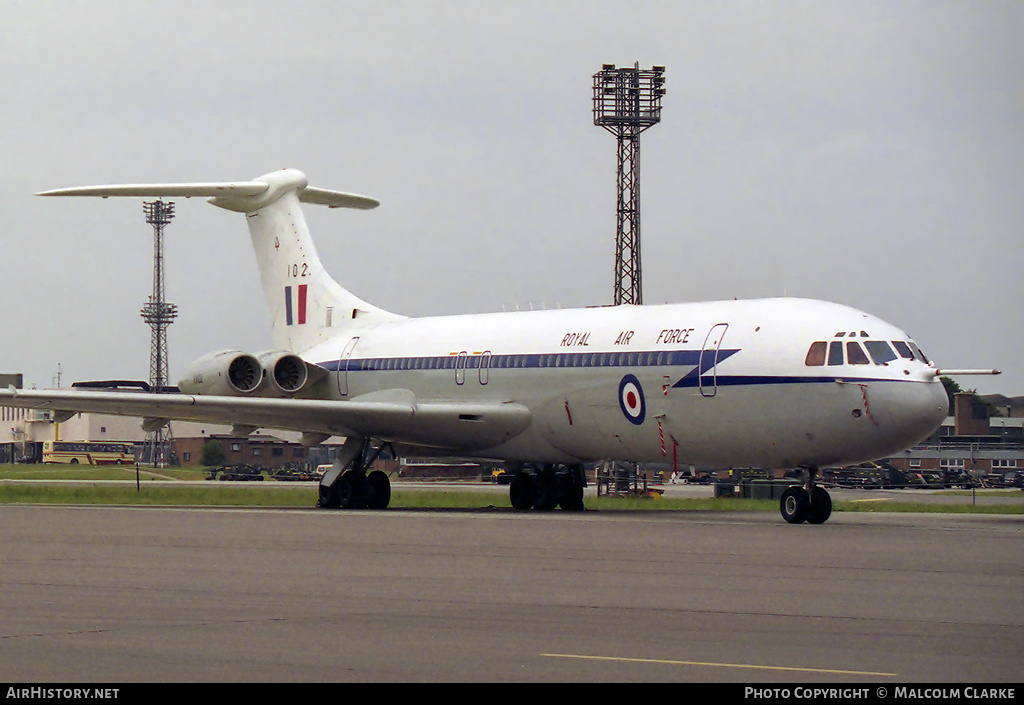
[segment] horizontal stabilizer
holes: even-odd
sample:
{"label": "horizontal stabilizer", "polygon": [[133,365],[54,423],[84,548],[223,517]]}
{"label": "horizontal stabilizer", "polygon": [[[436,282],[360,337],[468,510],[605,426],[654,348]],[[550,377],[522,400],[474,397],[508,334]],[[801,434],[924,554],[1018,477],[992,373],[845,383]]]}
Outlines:
{"label": "horizontal stabilizer", "polygon": [[333,208],[373,209],[379,206],[380,202],[371,198],[354,194],[311,187],[307,187],[298,193],[301,202],[327,206]]}
{"label": "horizontal stabilizer", "polygon": [[261,181],[247,181],[245,182],[200,183],[134,184],[89,186],[59,189],[42,192],[35,194],[41,196],[78,196],[109,197],[221,197],[258,195],[269,190],[269,184]]}
{"label": "horizontal stabilizer", "polygon": [[[277,198],[271,191],[295,190],[301,202],[327,206],[333,208],[372,209],[380,205],[379,201],[361,195],[307,186],[306,176],[297,170],[281,170],[250,181],[230,182],[130,184],[87,186],[50,190],[35,194],[41,196],[119,197],[206,197],[217,199],[214,204],[233,210],[255,209]],[[269,199],[241,201],[235,199],[251,199],[265,194]]]}

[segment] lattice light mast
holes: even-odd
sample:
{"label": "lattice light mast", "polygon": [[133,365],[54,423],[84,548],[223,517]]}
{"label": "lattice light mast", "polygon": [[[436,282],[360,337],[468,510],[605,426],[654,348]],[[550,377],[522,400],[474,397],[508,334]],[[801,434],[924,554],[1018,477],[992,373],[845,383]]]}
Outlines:
{"label": "lattice light mast", "polygon": [[[158,201],[143,203],[147,223],[152,225],[154,232],[154,250],[153,289],[148,301],[141,309],[141,316],[151,328],[150,377],[149,383],[154,394],[165,391],[168,385],[169,369],[166,330],[177,316],[177,306],[165,301],[163,229],[174,218],[174,202]],[[148,456],[153,465],[169,459],[169,448],[172,438],[169,425],[156,428],[147,444]]]}
{"label": "lattice light mast", "polygon": [[617,172],[618,180],[617,225],[613,304],[642,304],[640,204],[640,134],[659,122],[661,117],[661,101],[664,94],[664,65],[641,70],[637,62],[632,68],[617,68],[612,64],[604,64],[601,71],[593,75],[593,107],[594,123],[615,135],[617,139]]}

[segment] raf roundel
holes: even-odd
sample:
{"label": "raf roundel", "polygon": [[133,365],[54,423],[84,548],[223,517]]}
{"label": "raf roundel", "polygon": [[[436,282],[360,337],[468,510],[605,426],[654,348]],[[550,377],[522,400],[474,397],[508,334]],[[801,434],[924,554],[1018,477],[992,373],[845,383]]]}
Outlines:
{"label": "raf roundel", "polygon": [[639,381],[635,376],[630,374],[623,377],[619,386],[619,401],[620,407],[627,420],[636,425],[642,424],[645,418],[646,410],[645,398]]}

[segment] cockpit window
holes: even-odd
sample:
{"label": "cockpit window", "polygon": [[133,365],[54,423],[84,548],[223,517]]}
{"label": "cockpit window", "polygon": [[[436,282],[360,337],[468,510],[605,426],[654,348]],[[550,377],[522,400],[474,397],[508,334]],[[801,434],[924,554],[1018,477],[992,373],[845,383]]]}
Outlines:
{"label": "cockpit window", "polygon": [[893,360],[898,358],[886,341],[866,341],[864,345],[875,364],[884,365]]}
{"label": "cockpit window", "polygon": [[892,341],[892,343],[899,355],[901,357],[905,359],[913,359],[914,355],[907,343],[903,341]]}
{"label": "cockpit window", "polygon": [[871,363],[858,342],[851,341],[847,343],[847,356],[849,364],[857,365],[864,364],[869,364]]}
{"label": "cockpit window", "polygon": [[827,344],[823,341],[813,342],[810,347],[805,360],[805,366],[821,366],[825,364],[826,352]]}
{"label": "cockpit window", "polygon": [[834,342],[836,341],[830,343],[829,347],[829,351],[827,364],[831,366],[843,365],[843,346],[842,342]]}
{"label": "cockpit window", "polygon": [[919,359],[926,364],[931,364],[927,358],[923,353],[916,345],[915,343],[911,342],[909,344],[915,355]]}

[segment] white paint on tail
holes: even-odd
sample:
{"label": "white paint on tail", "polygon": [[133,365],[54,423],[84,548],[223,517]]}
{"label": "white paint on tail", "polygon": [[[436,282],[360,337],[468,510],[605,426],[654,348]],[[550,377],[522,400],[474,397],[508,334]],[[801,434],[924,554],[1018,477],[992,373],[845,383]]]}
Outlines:
{"label": "white paint on tail", "polygon": [[350,331],[404,318],[367,303],[342,287],[326,272],[316,252],[300,203],[325,205],[333,208],[372,209],[380,204],[376,200],[354,194],[308,187],[307,175],[296,169],[284,169],[261,176],[251,181],[91,186],[48,191],[38,194],[46,196],[112,196],[177,197],[208,196],[213,205],[246,215],[272,325],[273,346],[280,350],[303,353],[321,342]]}

